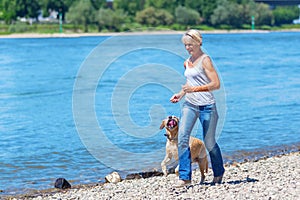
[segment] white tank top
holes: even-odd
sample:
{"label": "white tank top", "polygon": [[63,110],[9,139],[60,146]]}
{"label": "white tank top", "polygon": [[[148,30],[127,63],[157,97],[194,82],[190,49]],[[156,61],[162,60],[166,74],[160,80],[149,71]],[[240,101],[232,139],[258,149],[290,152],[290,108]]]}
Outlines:
{"label": "white tank top", "polygon": [[[201,56],[200,60],[196,62],[196,65],[192,66],[186,65],[186,68],[184,74],[187,80],[187,83],[191,86],[199,86],[208,84],[210,81],[205,72],[203,67],[202,66],[202,62],[204,58],[209,56],[205,54]],[[185,100],[194,105],[199,106],[209,105],[215,103],[215,99],[212,93],[212,92],[207,91],[209,92],[198,92],[186,93],[185,98]]]}

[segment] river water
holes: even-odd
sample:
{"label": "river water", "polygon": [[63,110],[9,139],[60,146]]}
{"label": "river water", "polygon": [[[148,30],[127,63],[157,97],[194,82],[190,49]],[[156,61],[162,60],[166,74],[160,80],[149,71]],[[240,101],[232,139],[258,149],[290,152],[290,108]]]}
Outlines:
{"label": "river water", "polygon": [[[162,119],[170,114],[180,116],[180,104],[170,104],[169,99],[173,93],[178,91],[184,82],[183,73],[183,62],[188,56],[180,40],[181,36],[177,34],[144,36],[138,35],[110,37],[106,36],[67,38],[46,38],[0,39],[0,188],[3,194],[25,193],[31,190],[51,188],[56,178],[63,177],[75,184],[102,182],[105,175],[115,170],[119,171],[123,174],[158,169],[163,158],[165,141],[164,130],[158,129]],[[300,32],[277,32],[275,33],[203,34],[204,42],[203,48],[211,57],[222,81],[222,89],[215,92],[220,118],[218,128],[218,141],[227,163],[238,152],[248,152],[260,150],[270,151],[281,146],[291,146],[300,142],[299,132],[300,122],[300,79]],[[192,133],[201,139],[201,130],[196,126]]]}

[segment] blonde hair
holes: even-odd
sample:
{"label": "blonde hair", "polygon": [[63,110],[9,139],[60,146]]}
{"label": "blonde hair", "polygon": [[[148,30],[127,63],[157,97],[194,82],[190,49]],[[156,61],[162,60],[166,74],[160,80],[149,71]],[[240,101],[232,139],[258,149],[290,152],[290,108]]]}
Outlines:
{"label": "blonde hair", "polygon": [[197,30],[193,29],[188,30],[185,34],[184,34],[182,38],[182,42],[185,43],[185,41],[189,40],[190,42],[190,40],[194,43],[196,43],[200,45],[201,47],[202,43],[202,37],[201,33]]}

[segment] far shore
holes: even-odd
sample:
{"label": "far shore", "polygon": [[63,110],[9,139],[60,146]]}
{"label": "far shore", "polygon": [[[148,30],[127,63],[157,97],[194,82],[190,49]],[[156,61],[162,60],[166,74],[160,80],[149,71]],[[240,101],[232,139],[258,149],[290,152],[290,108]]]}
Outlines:
{"label": "far shore", "polygon": [[[99,36],[112,36],[133,35],[139,35],[160,34],[182,34],[186,31],[184,31],[163,30],[159,31],[144,31],[122,32],[116,32],[100,33],[102,32],[96,33],[16,33],[4,35],[0,35],[0,39],[3,38],[59,38],[78,37]],[[260,30],[210,30],[212,31],[200,30],[200,31],[205,34],[222,34],[229,33],[227,34],[246,33],[260,33],[281,32],[300,32],[300,29],[284,29],[276,31]]]}

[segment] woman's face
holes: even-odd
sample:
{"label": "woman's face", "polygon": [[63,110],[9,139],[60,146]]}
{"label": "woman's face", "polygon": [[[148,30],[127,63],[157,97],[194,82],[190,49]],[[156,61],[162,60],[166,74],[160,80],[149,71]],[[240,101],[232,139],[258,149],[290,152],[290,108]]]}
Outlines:
{"label": "woman's face", "polygon": [[188,36],[186,36],[183,40],[185,47],[189,54],[192,56],[198,53],[199,53],[200,49],[200,44],[196,42],[191,38]]}

